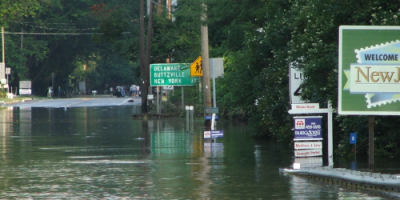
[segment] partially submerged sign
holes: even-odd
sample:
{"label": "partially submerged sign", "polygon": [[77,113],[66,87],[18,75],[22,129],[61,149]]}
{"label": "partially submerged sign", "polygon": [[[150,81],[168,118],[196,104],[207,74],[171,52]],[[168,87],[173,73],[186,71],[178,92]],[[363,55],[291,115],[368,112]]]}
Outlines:
{"label": "partially submerged sign", "polygon": [[204,131],[204,138],[206,139],[221,138],[224,136],[224,131],[222,130],[212,130],[208,131]]}

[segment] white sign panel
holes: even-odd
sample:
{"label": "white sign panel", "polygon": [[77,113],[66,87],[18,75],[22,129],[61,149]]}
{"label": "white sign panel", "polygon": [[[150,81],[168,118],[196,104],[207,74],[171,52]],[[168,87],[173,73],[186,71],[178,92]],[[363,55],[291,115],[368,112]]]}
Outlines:
{"label": "white sign panel", "polygon": [[291,102],[292,104],[301,103],[305,103],[305,101],[301,100],[300,96],[301,88],[300,86],[304,79],[303,73],[299,70],[294,68],[292,62],[289,66],[290,76],[290,91],[289,89]]}
{"label": "white sign panel", "polygon": [[320,157],[299,157],[294,159],[294,163],[298,163],[299,164],[301,168],[319,167],[323,166],[323,159],[320,155]]}
{"label": "white sign panel", "polygon": [[314,109],[318,110],[319,108],[319,103],[306,103],[302,104],[292,104],[291,107],[292,105],[292,110],[305,110]]}
{"label": "white sign panel", "polygon": [[167,86],[163,86],[163,89],[166,90],[174,90],[174,86],[173,85],[169,85]]}
{"label": "white sign panel", "polygon": [[297,141],[299,142],[294,142],[294,149],[298,150],[299,149],[318,149],[322,148],[322,142],[320,141],[307,142],[303,142]]}
{"label": "white sign panel", "polygon": [[301,150],[295,150],[294,153],[295,157],[307,157],[318,156],[322,156],[322,147],[321,149],[317,149]]}
{"label": "white sign panel", "polygon": [[19,89],[19,94],[22,95],[31,95],[32,94],[32,90],[30,89]]}
{"label": "white sign panel", "polygon": [[223,60],[223,58],[210,58],[209,60],[210,74],[210,78],[214,78],[223,77],[224,73]]}

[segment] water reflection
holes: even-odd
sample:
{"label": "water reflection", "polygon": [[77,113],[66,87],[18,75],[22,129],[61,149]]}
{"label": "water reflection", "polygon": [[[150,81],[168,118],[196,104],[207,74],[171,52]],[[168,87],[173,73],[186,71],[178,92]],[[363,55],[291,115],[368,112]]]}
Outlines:
{"label": "water reflection", "polygon": [[159,199],[347,199],[355,197],[376,199],[385,198],[361,191],[356,191],[295,176],[288,176],[279,172],[279,168],[290,167],[294,160],[291,146],[282,145],[261,141],[255,141],[246,137],[247,126],[239,124],[219,122],[217,127],[224,131],[225,136],[214,143],[203,139],[204,126],[201,120],[193,122],[193,129],[185,131],[185,119],[159,119],[146,121],[129,117],[132,112],[131,107],[99,107],[95,108],[70,108],[66,110],[62,108],[0,108],[1,151],[0,174],[0,199],[48,199],[52,198],[67,199],[136,199],[140,198]]}

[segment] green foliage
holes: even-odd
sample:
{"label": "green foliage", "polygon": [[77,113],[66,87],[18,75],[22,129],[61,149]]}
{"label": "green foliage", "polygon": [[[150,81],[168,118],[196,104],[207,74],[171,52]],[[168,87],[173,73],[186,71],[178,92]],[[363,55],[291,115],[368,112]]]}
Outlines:
{"label": "green foliage", "polygon": [[[11,22],[15,20],[19,20],[23,18],[23,17],[34,16],[35,16],[37,8],[38,10],[40,6],[40,1],[38,0],[4,0],[0,1],[0,15],[1,23],[0,21],[1,26],[6,26],[8,22]],[[42,2],[45,4],[46,2],[47,1]]]}
{"label": "green foliage", "polygon": [[0,98],[6,98],[7,96],[7,91],[6,90],[2,88],[1,90],[0,88]]}

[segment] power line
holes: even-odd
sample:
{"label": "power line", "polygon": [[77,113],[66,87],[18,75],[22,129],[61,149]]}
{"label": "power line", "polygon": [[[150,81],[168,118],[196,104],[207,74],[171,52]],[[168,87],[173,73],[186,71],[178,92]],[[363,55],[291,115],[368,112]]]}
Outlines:
{"label": "power line", "polygon": [[[105,33],[35,33],[19,32],[4,32],[4,34],[17,35],[22,35],[20,34],[27,35],[92,35],[97,34],[102,35]],[[120,34],[129,34],[132,32],[123,32]]]}
{"label": "power line", "polygon": [[89,28],[80,29],[78,28],[51,28],[39,25],[31,25],[26,23],[18,22],[20,23],[14,22],[12,23],[19,24],[25,26],[27,26],[35,28],[50,30],[60,30],[64,31],[69,30],[73,30],[88,31],[92,30],[99,29],[99,27]]}

